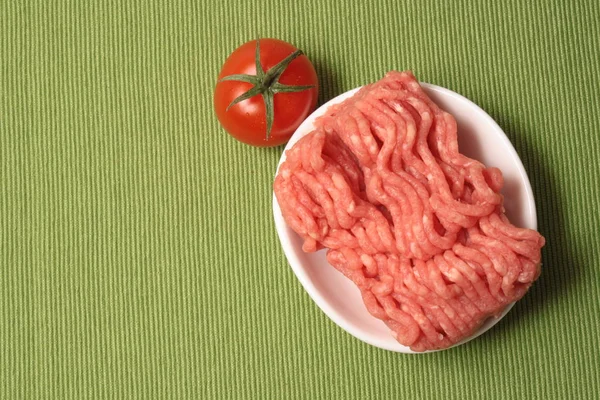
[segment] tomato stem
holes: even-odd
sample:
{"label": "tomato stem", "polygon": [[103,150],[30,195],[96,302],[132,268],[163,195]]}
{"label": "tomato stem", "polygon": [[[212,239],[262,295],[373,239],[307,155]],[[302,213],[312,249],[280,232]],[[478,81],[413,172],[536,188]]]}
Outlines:
{"label": "tomato stem", "polygon": [[260,39],[257,39],[255,54],[256,75],[242,74],[236,74],[225,76],[218,81],[238,81],[250,83],[254,86],[233,100],[226,109],[227,112],[232,106],[257,95],[261,94],[265,105],[266,131],[266,140],[270,140],[272,127],[274,120],[274,95],[278,93],[290,93],[308,90],[314,87],[314,85],[286,85],[278,82],[280,77],[292,61],[303,54],[302,50],[297,50],[282,60],[277,64],[265,72],[260,61]]}

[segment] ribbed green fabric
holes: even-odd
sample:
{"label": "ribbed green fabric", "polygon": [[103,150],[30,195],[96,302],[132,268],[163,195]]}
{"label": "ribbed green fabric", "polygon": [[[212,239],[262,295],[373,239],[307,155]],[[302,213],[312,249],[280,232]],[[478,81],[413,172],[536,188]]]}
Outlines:
{"label": "ribbed green fabric", "polygon": [[[596,1],[312,1],[56,1],[1,0],[0,5],[0,399],[597,399],[600,392],[600,166],[600,4]],[[332,323],[307,296],[286,262],[273,225],[271,203],[273,176],[282,148],[255,149],[236,142],[220,128],[211,108],[216,75],[228,54],[241,43],[260,36],[282,38],[303,49],[315,65],[321,81],[321,103],[351,88],[376,80],[390,69],[412,69],[420,80],[443,86],[465,95],[488,111],[506,132],[520,154],[531,179],[538,209],[539,229],[547,238],[541,279],[503,321],[479,339],[452,350],[426,355],[404,355],[380,350],[356,340]]]}

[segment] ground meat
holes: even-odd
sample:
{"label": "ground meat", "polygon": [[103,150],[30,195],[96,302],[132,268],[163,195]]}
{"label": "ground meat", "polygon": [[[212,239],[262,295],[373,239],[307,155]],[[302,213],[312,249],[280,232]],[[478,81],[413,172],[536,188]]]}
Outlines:
{"label": "ground meat", "polygon": [[425,93],[411,72],[390,72],[380,81],[364,87],[351,98],[331,108],[316,122],[315,130],[298,141],[288,152],[275,180],[274,189],[285,220],[304,240],[303,251],[312,252],[326,247],[329,263],[354,282],[360,290],[367,310],[375,317],[384,321],[400,343],[416,351],[446,348],[469,336],[490,316],[498,315],[510,303],[522,297],[540,272],[540,251],[545,239],[536,231],[514,227],[503,213],[502,172],[465,156],[458,152],[456,120],[439,108]]}

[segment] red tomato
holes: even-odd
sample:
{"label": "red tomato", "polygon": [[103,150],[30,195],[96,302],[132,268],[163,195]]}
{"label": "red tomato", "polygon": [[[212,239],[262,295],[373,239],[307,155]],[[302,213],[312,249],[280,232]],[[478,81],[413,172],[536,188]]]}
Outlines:
{"label": "red tomato", "polygon": [[[257,78],[256,58],[257,40],[250,41],[237,48],[226,60],[220,72],[214,95],[214,105],[217,116],[223,127],[235,138],[245,143],[256,146],[276,146],[287,142],[297,128],[316,106],[318,91],[318,82],[315,70],[309,59],[289,43],[275,39],[259,39],[259,61],[264,73],[259,72]],[[254,88],[255,95],[231,105],[237,98]],[[272,100],[272,125],[269,133],[268,115],[266,106]],[[281,62],[293,53],[295,58],[285,66]],[[237,80],[242,75],[253,82]]]}

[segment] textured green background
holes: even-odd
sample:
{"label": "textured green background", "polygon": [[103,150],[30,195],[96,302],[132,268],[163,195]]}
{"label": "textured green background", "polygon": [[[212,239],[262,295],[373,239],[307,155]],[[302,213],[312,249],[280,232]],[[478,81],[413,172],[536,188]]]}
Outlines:
{"label": "textured green background", "polygon": [[[168,398],[347,399],[497,399],[596,399],[600,390],[600,214],[600,170],[598,166],[600,114],[600,8],[595,1],[452,2],[373,0],[361,2],[256,1],[251,3],[191,1],[22,1],[0,0],[0,399]],[[278,243],[271,215],[271,184],[282,148],[260,149],[243,146],[223,132],[212,112],[212,92],[220,65],[237,45],[259,36],[284,38],[305,50],[317,68],[322,85],[321,102],[351,88],[379,79],[389,69],[413,69],[420,79],[456,90],[482,106],[499,122],[521,155],[535,191],[540,231],[547,237],[542,278],[494,330],[466,345],[445,352],[414,356],[382,351],[358,341],[337,327],[316,307],[295,278]]]}

